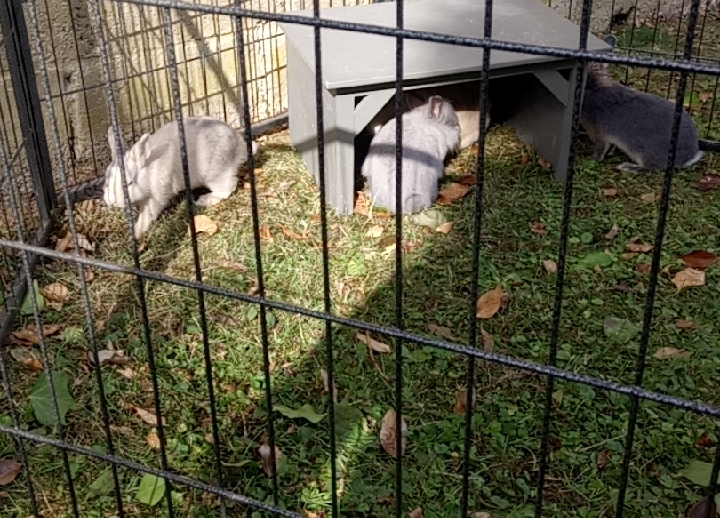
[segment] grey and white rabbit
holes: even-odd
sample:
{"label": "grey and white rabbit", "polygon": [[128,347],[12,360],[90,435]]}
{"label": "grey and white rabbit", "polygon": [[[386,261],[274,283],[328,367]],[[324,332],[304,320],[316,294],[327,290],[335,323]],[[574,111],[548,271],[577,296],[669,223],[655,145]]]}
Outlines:
{"label": "grey and white rabbit", "polygon": [[[130,204],[138,206],[139,212],[134,234],[139,238],[150,226],[176,194],[185,190],[185,184],[180,151],[180,140],[177,121],[172,121],[164,125],[153,134],[145,134],[124,154],[124,164]],[[207,117],[184,119],[189,172],[191,188],[206,187],[211,191],[201,196],[195,203],[199,206],[211,206],[230,196],[237,186],[239,168],[247,159],[247,147],[241,134],[222,121]],[[122,207],[126,206],[122,183],[122,173],[117,155],[114,131],[111,126],[108,130],[108,140],[113,160],[107,169],[104,188],[104,200],[109,207]],[[252,148],[253,155],[257,152],[257,146],[253,141]]]}
{"label": "grey and white rabbit", "polygon": [[[438,183],[444,173],[444,160],[448,153],[456,149],[460,141],[460,130],[457,116],[451,104],[439,96],[433,96],[425,103],[402,115],[403,126],[402,153],[403,157],[402,206],[402,214],[409,214],[419,212],[433,205],[438,196]],[[395,152],[396,134],[396,120],[392,119],[379,129],[372,141],[362,169],[362,175],[368,181],[373,204],[394,213],[396,208],[396,156]]]}
{"label": "grey and white rabbit", "polygon": [[[480,106],[481,84],[479,80],[471,82],[454,84],[437,87],[430,87],[404,91],[403,96],[404,110],[408,111],[426,103],[431,95],[438,95],[451,104],[457,116],[460,129],[460,142],[457,150],[465,149],[479,140],[480,116]],[[387,103],[368,125],[372,133],[376,134],[380,127],[395,117],[395,97]],[[490,119],[489,114],[486,118],[485,129],[490,125]]]}
{"label": "grey and white rabbit", "polygon": [[[653,169],[664,169],[667,165],[676,104],[658,96],[641,92],[614,82],[611,78],[606,63],[592,62],[589,67],[580,121],[595,145],[594,159],[602,160],[613,145],[624,152],[632,161],[621,164],[617,168],[627,172],[638,173]],[[690,115],[683,111],[681,115],[675,159],[675,166],[679,168],[690,168],[702,159],[704,154],[699,148],[697,131]],[[615,38],[605,38],[608,43],[613,44]]]}

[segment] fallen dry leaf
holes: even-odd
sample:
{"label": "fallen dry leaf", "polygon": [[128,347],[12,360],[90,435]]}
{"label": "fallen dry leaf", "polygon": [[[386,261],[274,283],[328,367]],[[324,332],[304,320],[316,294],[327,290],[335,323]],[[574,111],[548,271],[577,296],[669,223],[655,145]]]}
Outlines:
{"label": "fallen dry leaf", "polygon": [[654,193],[650,192],[652,193],[647,193],[640,196],[640,197],[644,202],[648,203],[652,203],[660,199],[661,195]]}
{"label": "fallen dry leaf", "polygon": [[469,191],[469,186],[459,183],[453,183],[445,189],[444,189],[439,192],[439,197],[437,201],[438,205],[449,205],[453,202],[461,199],[466,196]]}
{"label": "fallen dry leaf", "polygon": [[619,231],[619,227],[617,223],[614,223],[611,228],[605,235],[605,239],[608,240],[612,240],[617,236]]}
{"label": "fallen dry leaf", "polygon": [[[21,345],[32,345],[40,343],[40,337],[34,324],[33,324],[25,328],[11,333],[11,342]],[[42,333],[44,337],[48,337],[60,332],[61,326],[57,325],[44,325],[42,328]]]}
{"label": "fallen dry leaf", "polygon": [[542,263],[543,268],[545,269],[547,273],[552,274],[557,272],[557,265],[555,261],[549,260],[543,260]]}
{"label": "fallen dry leaf", "polygon": [[[260,446],[258,451],[262,460],[263,468],[268,477],[272,477],[274,473],[273,466],[273,457],[271,453],[272,450],[268,444],[264,444]],[[282,453],[276,445],[274,451],[275,463],[275,467],[279,468],[282,457]]]}
{"label": "fallen dry leaf", "polygon": [[716,263],[718,259],[716,255],[706,251],[697,250],[680,257],[687,266],[699,270],[703,270]]}
{"label": "fallen dry leaf", "polygon": [[[321,369],[321,375],[323,379],[325,393],[330,393],[329,381],[329,377],[327,372],[325,369]],[[333,401],[337,404],[337,387],[333,379]]]}
{"label": "fallen dry leaf", "polygon": [[22,470],[22,465],[18,463],[13,459],[8,458],[6,459],[0,459],[0,485],[4,486],[9,484],[13,482]]}
{"label": "fallen dry leaf", "polygon": [[682,320],[676,320],[676,327],[679,329],[698,329],[699,327],[696,323],[691,320],[684,320],[680,319]]}
{"label": "fallen dry leaf", "polygon": [[359,332],[356,334],[356,338],[364,343],[372,350],[379,353],[391,353],[391,348],[389,345],[373,339],[367,332],[363,333]]}
{"label": "fallen dry leaf", "polygon": [[282,225],[281,228],[282,231],[288,238],[296,240],[302,240],[306,239],[306,235],[299,234],[294,231],[286,226]]}
{"label": "fallen dry leaf", "polygon": [[636,252],[627,252],[620,255],[621,260],[626,261],[628,261],[638,255]]}
{"label": "fallen dry leaf", "polygon": [[[66,252],[71,251],[75,249],[72,234],[68,231],[64,237],[60,240],[58,242],[56,246],[56,251],[62,252]],[[86,237],[82,233],[77,233],[78,245],[82,251],[83,250],[90,252],[94,252],[94,247]]]}
{"label": "fallen dry leaf", "polygon": [[533,222],[531,226],[531,231],[538,234],[543,235],[547,234],[547,231],[544,224],[537,222]]}
{"label": "fallen dry leaf", "polygon": [[707,432],[703,432],[696,442],[695,444],[699,447],[702,448],[708,448],[714,445],[713,441],[712,440],[709,436]]}
{"label": "fallen dry leaf", "polygon": [[[123,365],[131,362],[130,358],[125,357],[124,351],[120,350],[102,350],[98,352],[98,358],[101,367],[106,364]],[[94,356],[92,352],[88,351],[87,356],[91,364],[94,364]]]}
{"label": "fallen dry leaf", "polygon": [[217,264],[221,268],[232,270],[239,272],[247,272],[248,268],[244,265],[240,263],[228,261],[222,261]]}
{"label": "fallen dry leaf", "polygon": [[457,183],[464,185],[473,186],[471,185],[476,185],[477,181],[476,176],[471,174],[472,175],[467,175],[460,178],[459,178]]}
{"label": "fallen dry leaf", "polygon": [[599,469],[605,468],[603,467],[608,464],[612,457],[612,453],[608,451],[602,451],[598,453],[596,464]]}
{"label": "fallen dry leaf", "polygon": [[[158,423],[158,419],[155,413],[149,411],[140,407],[133,406],[132,408],[139,417],[146,423],[153,426],[157,426]],[[163,425],[166,423],[163,417]]]}
{"label": "fallen dry leaf", "polygon": [[116,372],[122,377],[128,380],[132,380],[134,376],[134,372],[130,367],[126,367],[122,369],[117,369]]}
{"label": "fallen dry leaf", "polygon": [[452,222],[445,222],[437,227],[435,230],[437,232],[444,233],[442,234],[447,234],[452,230],[453,224]]}
{"label": "fallen dry leaf", "polygon": [[146,440],[148,445],[152,448],[155,449],[160,449],[161,445],[161,444],[160,440],[156,432],[150,432],[147,436]]}
{"label": "fallen dry leaf", "polygon": [[357,197],[355,202],[354,211],[356,213],[365,216],[369,216],[369,204],[364,192],[360,191],[357,191]]}
{"label": "fallen dry leaf", "polygon": [[481,326],[481,332],[483,344],[483,348],[485,352],[493,352],[494,348],[494,340],[491,334],[485,330]]}
{"label": "fallen dry leaf", "polygon": [[273,242],[273,240],[269,226],[265,225],[261,225],[259,229],[260,238],[264,240],[266,240],[270,242]]}
{"label": "fallen dry leaf", "polygon": [[608,188],[604,189],[604,195],[610,197],[614,197],[618,195],[618,190],[615,188]]}
{"label": "fallen dry leaf", "polygon": [[259,285],[259,281],[256,277],[254,280],[252,285],[248,291],[248,295],[253,296],[258,295],[260,291]]}
{"label": "fallen dry leaf", "polygon": [[658,349],[653,356],[657,359],[663,360],[674,357],[686,358],[691,356],[692,352],[672,347],[663,347]]}
{"label": "fallen dry leaf", "polygon": [[455,341],[457,339],[453,335],[451,329],[431,323],[432,324],[428,324],[428,329],[434,334],[444,338],[451,341]]}
{"label": "fallen dry leaf", "polygon": [[[201,233],[205,233],[211,236],[217,232],[218,226],[212,219],[205,215],[195,215],[194,218],[195,229],[197,234]],[[190,236],[192,231],[188,227],[188,236]]]}
{"label": "fallen dry leaf", "polygon": [[419,507],[415,509],[410,513],[410,518],[423,518],[423,514],[422,509],[423,508]]}
{"label": "fallen dry leaf", "polygon": [[678,272],[671,282],[676,285],[678,291],[688,287],[699,287],[705,285],[705,272],[691,268],[684,269],[686,270]]}
{"label": "fallen dry leaf", "polygon": [[377,238],[381,236],[384,231],[384,227],[380,225],[373,225],[365,234],[366,237],[375,238]]}
{"label": "fallen dry leaf", "polygon": [[495,289],[482,295],[478,300],[476,306],[476,317],[482,319],[487,319],[491,318],[499,311],[501,303],[501,298],[503,294],[502,288],[499,284]]}
{"label": "fallen dry leaf", "polygon": [[706,191],[713,190],[720,186],[720,175],[710,174],[706,174],[701,177],[700,180],[691,184],[695,189],[702,191]]}
{"label": "fallen dry leaf", "polygon": [[[391,408],[387,412],[383,418],[380,433],[380,441],[383,448],[390,456],[395,457],[397,456],[396,442],[397,433],[396,424],[396,414],[395,410]],[[401,416],[401,449],[400,456],[404,455],[407,441],[406,439],[407,429],[407,425],[404,419]]]}
{"label": "fallen dry leaf", "polygon": [[649,244],[639,243],[640,237],[633,237],[626,245],[626,247],[629,252],[640,253],[645,253],[650,252],[653,248],[653,246]]}
{"label": "fallen dry leaf", "polygon": [[66,286],[61,283],[52,283],[41,290],[42,295],[51,302],[64,303],[69,299],[69,290]]}
{"label": "fallen dry leaf", "polygon": [[[467,389],[462,389],[457,393],[456,398],[456,403],[453,409],[453,412],[458,415],[465,415],[467,412],[467,405],[468,393]],[[476,392],[473,387],[473,391],[471,399],[471,407],[474,409],[476,401]]]}
{"label": "fallen dry leaf", "polygon": [[90,283],[93,281],[94,277],[94,273],[93,271],[86,268],[84,270],[84,278],[86,283]]}
{"label": "fallen dry leaf", "polygon": [[538,163],[542,169],[547,171],[551,169],[551,163],[547,160],[543,158],[538,158]]}
{"label": "fallen dry leaf", "polygon": [[521,165],[523,166],[527,164],[530,161],[531,157],[527,150],[523,150],[521,157]]}
{"label": "fallen dry leaf", "polygon": [[17,361],[23,365],[33,370],[40,371],[44,370],[44,365],[33,350],[23,347],[15,348],[10,351],[11,356]]}
{"label": "fallen dry leaf", "polygon": [[639,263],[635,265],[638,271],[645,275],[649,275],[651,271],[651,265],[646,263]]}
{"label": "fallen dry leaf", "polygon": [[213,316],[213,320],[219,324],[226,327],[238,327],[237,321],[230,316],[225,314],[218,314]]}

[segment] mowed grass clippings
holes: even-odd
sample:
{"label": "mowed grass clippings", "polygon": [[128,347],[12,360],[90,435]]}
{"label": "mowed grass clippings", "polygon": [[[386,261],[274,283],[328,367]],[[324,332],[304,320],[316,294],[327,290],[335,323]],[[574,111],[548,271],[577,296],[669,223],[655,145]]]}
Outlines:
{"label": "mowed grass clippings", "polygon": [[[205,295],[207,326],[225,488],[268,502],[273,500],[267,458],[268,428],[263,347],[267,347],[275,420],[280,505],[311,516],[330,516],[329,397],[334,389],[338,459],[338,499],[344,516],[394,516],[395,461],[381,441],[383,419],[395,401],[395,339],[382,335],[358,336],[356,330],[326,323],[283,311],[266,310],[267,335],[263,338],[260,307],[226,297]],[[617,155],[598,165],[584,139],[577,157],[563,309],[557,349],[557,366],[579,373],[634,384],[651,256],[663,175],[630,175],[614,170],[624,157]],[[548,362],[557,277],[547,261],[557,264],[564,189],[534,156],[527,156],[510,130],[495,127],[487,140],[485,202],[479,276],[480,295],[502,288],[501,305],[480,321],[479,347],[542,364]],[[645,388],[718,406],[718,264],[706,267],[704,285],[678,290],[672,279],[688,266],[680,257],[697,250],[718,254],[719,190],[700,191],[692,186],[704,173],[717,173],[717,158],[709,154],[696,168],[675,175],[643,383]],[[500,518],[533,516],[547,379],[493,364],[476,362],[476,390],[472,421],[470,510]],[[457,516],[461,496],[468,360],[462,356],[403,342],[403,414],[407,429],[403,468],[405,510],[421,507],[425,517]],[[199,295],[191,289],[149,280],[144,287],[170,470],[186,476],[217,484]],[[549,469],[545,486],[545,516],[601,517],[614,515],[630,409],[629,397],[557,380],[554,387]],[[323,311],[323,269],[318,192],[285,131],[263,139],[257,168],[262,266],[267,297]],[[159,440],[153,386],[136,282],[131,276],[94,269],[89,290],[98,348],[122,352],[129,362],[104,364],[102,371],[116,454],[130,460],[160,468]],[[467,345],[474,303],[471,299],[475,186],[465,196],[433,209],[431,214],[453,224],[447,233],[409,220],[404,221],[403,324],[407,330]],[[677,516],[703,496],[704,488],[676,474],[693,460],[711,462],[718,437],[712,420],[644,401],[640,404],[626,506],[626,516]],[[334,313],[384,325],[395,325],[394,220],[373,209],[371,215],[328,216],[331,299]],[[39,287],[62,282],[70,294],[61,308],[43,310],[44,323],[62,325],[62,331],[47,338],[53,369],[67,374],[74,404],[67,415],[66,439],[74,444],[107,452],[95,377],[87,357],[89,347],[79,284],[74,266],[47,261],[38,269]],[[248,185],[220,204],[198,211],[218,226],[198,236],[204,282],[233,291],[256,294],[256,260]],[[164,213],[143,239],[142,267],[181,279],[196,279],[185,205],[181,202]],[[96,246],[93,257],[133,265],[123,212],[107,209],[100,200],[77,207],[78,229]],[[62,457],[57,450],[27,444],[40,509],[45,517],[71,516]],[[112,476],[104,462],[69,456],[82,516],[115,516]],[[5,354],[11,367],[14,396],[24,428],[42,434],[54,433],[36,420],[30,396],[39,374]],[[121,490],[127,516],[165,516],[164,499],[151,506],[142,475],[120,468]],[[219,499],[181,486],[171,487],[176,515],[197,518],[221,516]],[[2,516],[28,517],[31,513],[23,476],[0,493]],[[474,174],[476,149],[470,148],[451,161],[443,189]],[[0,457],[19,458],[12,438],[0,435]],[[327,384],[327,344],[333,351],[335,389]],[[709,115],[710,102],[699,103],[692,113],[700,123]],[[703,45],[717,45],[716,27],[708,21]],[[232,516],[260,516],[250,509],[228,503]],[[11,423],[5,398],[1,418]],[[663,91],[660,82],[650,82],[651,91]],[[33,322],[23,316],[17,328]]]}

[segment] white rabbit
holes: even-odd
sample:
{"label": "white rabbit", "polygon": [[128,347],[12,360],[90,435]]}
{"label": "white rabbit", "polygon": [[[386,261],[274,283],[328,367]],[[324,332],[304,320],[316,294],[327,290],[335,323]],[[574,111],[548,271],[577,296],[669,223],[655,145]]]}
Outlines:
{"label": "white rabbit", "polygon": [[[124,164],[130,203],[138,207],[139,213],[135,228],[135,234],[137,238],[144,234],[176,194],[185,190],[185,184],[180,149],[180,139],[177,121],[171,121],[152,134],[145,134],[125,153]],[[201,196],[195,203],[199,206],[211,206],[230,196],[237,186],[239,168],[247,159],[247,147],[241,134],[222,121],[207,117],[184,119],[189,173],[191,188],[206,187],[211,191]],[[113,160],[107,169],[104,188],[104,200],[109,207],[125,207],[125,201],[122,183],[122,173],[116,151],[116,144],[112,127],[108,131],[108,140]],[[257,152],[257,146],[253,141],[252,148],[253,155]]]}
{"label": "white rabbit", "polygon": [[[427,102],[402,115],[403,135],[402,145],[403,153],[402,214],[408,214],[418,212],[427,208],[434,203],[438,195],[438,182],[444,174],[444,160],[448,153],[456,149],[460,141],[460,130],[457,116],[451,104],[439,96],[432,96]],[[380,129],[371,142],[368,153],[362,168],[362,175],[368,180],[373,204],[394,213],[396,206],[396,156],[395,152],[396,134],[396,120],[392,119]]]}

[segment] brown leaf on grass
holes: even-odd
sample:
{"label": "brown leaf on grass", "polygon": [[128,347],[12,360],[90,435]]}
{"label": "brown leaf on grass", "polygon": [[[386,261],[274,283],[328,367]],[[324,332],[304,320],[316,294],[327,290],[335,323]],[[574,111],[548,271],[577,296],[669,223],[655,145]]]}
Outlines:
{"label": "brown leaf on grass", "polygon": [[[274,473],[273,466],[273,461],[272,450],[268,444],[262,444],[259,448],[258,452],[262,460],[263,469],[268,477],[272,477]],[[274,451],[275,463],[275,467],[278,468],[280,467],[282,456],[281,452],[277,446],[275,446]]]}
{"label": "brown leaf on grass", "polygon": [[286,226],[282,225],[281,228],[282,231],[288,238],[296,240],[305,240],[306,236],[303,234],[299,234],[294,231]]}
{"label": "brown leaf on grass", "polygon": [[[458,415],[464,415],[467,413],[468,393],[467,389],[462,389],[457,393],[456,398],[456,403],[453,409],[453,412]],[[474,409],[476,402],[476,392],[473,387],[473,391],[471,399],[471,407]]]}
{"label": "brown leaf on grass", "polygon": [[230,316],[222,313],[213,316],[213,320],[219,324],[226,327],[238,327],[237,321]]}
{"label": "brown leaf on grass", "polygon": [[207,433],[204,438],[205,442],[209,444],[213,444],[214,442],[214,438],[212,434],[213,433]]}
{"label": "brown leaf on grass", "polygon": [[260,239],[270,241],[268,242],[273,242],[273,240],[269,226],[265,225],[261,225],[263,226],[260,226],[259,231]]}
{"label": "brown leaf on grass", "polygon": [[619,231],[619,227],[617,223],[614,223],[611,228],[605,235],[605,239],[608,240],[612,240],[617,236]]}
{"label": "brown leaf on grass", "polygon": [[248,268],[244,265],[240,263],[222,260],[217,264],[220,268],[232,270],[243,273],[248,271]]}
{"label": "brown leaf on grass", "polygon": [[697,250],[680,257],[687,266],[699,270],[703,270],[716,263],[718,259],[716,255],[706,251]]}
{"label": "brown leaf on grass", "polygon": [[44,369],[44,365],[33,350],[23,347],[18,348],[13,348],[10,352],[11,356],[17,361],[26,367],[37,371],[41,371]]}
{"label": "brown leaf on grass", "polygon": [[640,237],[636,236],[629,240],[630,241],[626,244],[626,248],[629,252],[640,253],[645,253],[650,252],[653,248],[653,246],[649,244],[639,243]]}
{"label": "brown leaf on grass", "polygon": [[481,332],[483,344],[483,348],[485,352],[493,352],[494,348],[494,340],[491,334],[485,330],[481,326]]}
{"label": "brown leaf on grass", "polygon": [[453,223],[451,222],[445,222],[438,226],[435,230],[437,232],[444,233],[442,234],[447,234],[451,231],[453,227]]}
{"label": "brown leaf on grass", "polygon": [[[396,414],[395,410],[391,408],[387,412],[382,420],[381,428],[379,436],[382,447],[390,456],[395,457],[397,456],[396,442],[397,433],[396,422]],[[407,424],[401,415],[401,447],[400,456],[404,455],[407,441],[406,439],[407,429]]]}
{"label": "brown leaf on grass", "polygon": [[428,329],[434,334],[441,337],[451,341],[455,341],[456,339],[452,333],[451,329],[431,323],[432,324],[428,324]]}
{"label": "brown leaf on grass", "polygon": [[552,274],[557,272],[557,267],[558,269],[556,262],[552,260],[542,260],[542,265],[545,270],[548,274]]}
{"label": "brown leaf on grass", "polygon": [[368,332],[363,333],[359,332],[355,335],[357,339],[364,343],[372,350],[379,353],[391,353],[391,348],[388,344],[375,340],[370,336]]}
{"label": "brown leaf on grass", "polygon": [[437,203],[440,205],[451,205],[455,201],[461,199],[466,196],[469,191],[469,186],[459,183],[451,183],[447,188],[440,191],[439,196]]}
{"label": "brown leaf on grass", "polygon": [[636,252],[627,252],[620,255],[621,260],[626,261],[628,261],[637,256],[639,254]]}
{"label": "brown leaf on grass", "polygon": [[671,282],[676,285],[678,292],[685,288],[692,287],[700,287],[705,285],[705,272],[691,268],[684,269],[685,270],[678,272]]}
{"label": "brown leaf on grass", "polygon": [[707,191],[717,189],[720,185],[720,175],[710,174],[706,174],[701,177],[698,181],[691,184],[695,189],[702,191]]}
{"label": "brown leaf on grass", "polygon": [[[210,236],[216,233],[218,229],[218,225],[209,217],[205,215],[195,215],[194,218],[195,229],[197,234],[204,233]],[[188,236],[191,236],[191,230],[192,229],[188,228]]]}
{"label": "brown leaf on grass", "polygon": [[161,444],[160,440],[156,432],[153,431],[148,434],[146,438],[147,443],[151,448],[156,449],[160,449],[161,445]]}
{"label": "brown leaf on grass", "polygon": [[[56,247],[56,251],[62,252],[66,252],[73,251],[75,248],[73,239],[72,234],[68,231],[62,239],[58,241]],[[81,233],[77,233],[78,243],[80,249],[89,252],[94,252],[94,247],[87,238]]]}
{"label": "brown leaf on grass", "polygon": [[689,518],[704,518],[708,516],[713,517],[717,516],[717,505],[714,501],[710,501],[709,497],[705,496],[697,503],[692,506],[687,512],[686,517]]}
{"label": "brown leaf on grass", "polygon": [[596,462],[597,467],[600,469],[604,468],[612,458],[612,453],[608,451],[602,451],[598,453],[598,454]]}
{"label": "brown leaf on grass", "polygon": [[469,186],[476,185],[477,181],[476,176],[471,174],[472,175],[467,175],[460,178],[459,178],[457,183]]}
{"label": "brown leaf on grass", "polygon": [[523,150],[521,157],[521,165],[524,166],[530,161],[531,157],[527,150]]}
{"label": "brown leaf on grass", "polygon": [[60,283],[52,283],[41,290],[42,295],[51,302],[64,303],[69,299],[69,289],[64,284]]}
{"label": "brown leaf on grass", "polygon": [[618,190],[615,188],[607,188],[603,190],[604,194],[604,195],[608,197],[614,197],[618,195]]}
{"label": "brown leaf on grass", "polygon": [[120,369],[120,368],[115,371],[119,374],[119,375],[125,379],[130,380],[134,379],[134,372],[131,367],[127,367]]}
{"label": "brown leaf on grass", "polygon": [[[131,359],[126,357],[124,351],[120,350],[102,350],[98,352],[98,358],[101,367],[106,364],[123,365],[130,363]],[[88,351],[87,353],[87,357],[91,364],[94,364],[94,356],[92,352]]]}
{"label": "brown leaf on grass", "polygon": [[[137,406],[133,406],[132,408],[138,416],[142,420],[146,423],[153,426],[157,426],[158,422],[158,419],[155,413],[152,412]],[[163,425],[165,424],[165,420],[163,417]]]}
{"label": "brown leaf on grass", "polygon": [[[321,375],[323,380],[324,388],[325,393],[330,393],[329,378],[327,371],[325,369],[321,369]],[[337,403],[337,387],[333,379],[333,390],[332,394],[334,403]]]}
{"label": "brown leaf on grass", "polygon": [[676,320],[676,327],[679,329],[699,329],[699,327],[696,323],[691,320],[686,320],[680,319],[682,320]]}
{"label": "brown leaf on grass", "polygon": [[258,295],[260,290],[259,287],[259,281],[256,277],[254,280],[252,285],[248,291],[248,295],[253,296]]}
{"label": "brown leaf on grass", "polygon": [[354,211],[356,213],[365,216],[369,216],[369,204],[364,192],[362,191],[357,191],[357,197],[355,202]]}
{"label": "brown leaf on grass", "polygon": [[552,167],[551,163],[547,160],[543,158],[538,158],[538,163],[542,169],[547,171],[551,169]]}
{"label": "brown leaf on grass", "polygon": [[531,225],[531,232],[536,233],[542,235],[546,235],[547,233],[547,229],[546,231],[545,225],[539,222],[533,222]]}
{"label": "brown leaf on grass", "polygon": [[653,203],[658,200],[660,199],[661,195],[659,194],[654,193],[650,192],[652,193],[646,193],[640,196],[640,197],[644,202],[649,203]]}
{"label": "brown leaf on grass", "polygon": [[417,507],[417,508],[413,510],[410,514],[410,518],[423,518],[423,514],[422,509],[421,507]]}
{"label": "brown leaf on grass", "polygon": [[640,272],[645,275],[649,275],[651,271],[651,265],[646,263],[639,263],[637,264],[636,265],[636,269]]}
{"label": "brown leaf on grass", "polygon": [[674,357],[686,358],[691,356],[692,352],[672,347],[663,347],[658,349],[653,356],[657,359],[662,360]]}
{"label": "brown leaf on grass", "polygon": [[84,271],[84,278],[86,283],[90,283],[93,281],[94,277],[94,273],[92,270],[85,268]]}
{"label": "brown leaf on grass", "polygon": [[495,289],[482,295],[478,300],[476,306],[476,317],[482,319],[487,319],[491,318],[499,311],[501,304],[501,298],[503,294],[502,288],[499,284]]}
{"label": "brown leaf on grass", "polygon": [[13,459],[9,458],[5,459],[0,459],[0,485],[4,486],[9,484],[13,482],[22,470],[22,465],[18,463]]}
{"label": "brown leaf on grass", "polygon": [[707,432],[705,430],[698,439],[695,444],[699,447],[702,448],[708,448],[713,446],[714,442],[710,438]]}
{"label": "brown leaf on grass", "polygon": [[[11,332],[10,342],[20,345],[34,345],[40,343],[40,337],[34,324],[33,324],[23,329]],[[44,325],[42,328],[42,333],[44,337],[49,337],[59,332],[62,326],[54,325]]]}
{"label": "brown leaf on grass", "polygon": [[384,231],[384,227],[380,225],[373,225],[365,234],[366,237],[375,238],[377,238],[381,236]]}

